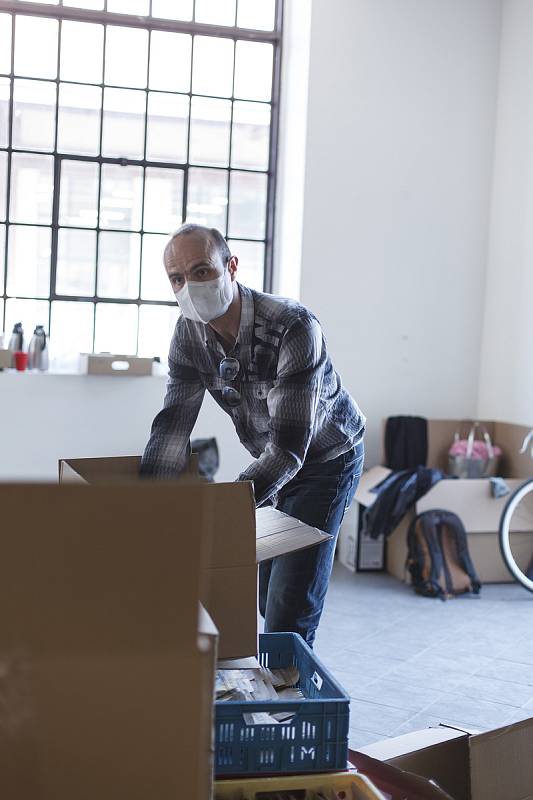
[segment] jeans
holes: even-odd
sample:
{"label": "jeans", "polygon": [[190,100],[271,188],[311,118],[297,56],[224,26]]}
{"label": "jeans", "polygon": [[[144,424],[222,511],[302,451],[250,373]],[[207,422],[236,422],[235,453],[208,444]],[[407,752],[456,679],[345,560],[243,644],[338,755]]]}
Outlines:
{"label": "jeans", "polygon": [[353,498],[362,472],[364,457],[364,446],[362,441],[353,448],[330,462],[305,465],[291,481],[283,487],[278,496],[277,509],[332,535],[332,539],[317,546],[280,556],[259,564],[259,609],[265,620],[265,632],[295,632],[300,634],[309,646],[313,645],[323,607],[333,563],[337,536],[343,517]]}

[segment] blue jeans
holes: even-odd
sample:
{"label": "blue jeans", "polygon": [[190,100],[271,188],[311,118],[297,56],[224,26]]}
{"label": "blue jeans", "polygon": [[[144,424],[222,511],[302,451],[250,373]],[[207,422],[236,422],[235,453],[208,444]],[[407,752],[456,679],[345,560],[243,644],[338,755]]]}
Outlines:
{"label": "blue jeans", "polygon": [[309,645],[313,644],[323,607],[333,563],[337,536],[343,517],[353,498],[362,472],[364,457],[364,446],[362,441],[352,449],[332,461],[324,463],[304,465],[297,475],[278,494],[277,508],[290,515],[333,536],[332,540],[304,550],[287,554],[261,563],[259,569],[259,609],[265,620],[265,632],[295,632],[300,634]]}

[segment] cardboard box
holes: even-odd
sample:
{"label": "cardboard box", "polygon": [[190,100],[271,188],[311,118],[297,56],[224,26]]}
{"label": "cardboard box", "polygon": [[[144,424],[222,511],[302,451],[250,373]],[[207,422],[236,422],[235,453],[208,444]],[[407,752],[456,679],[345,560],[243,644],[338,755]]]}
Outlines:
{"label": "cardboard box", "polygon": [[361,753],[384,762],[395,767],[435,781],[456,800],[533,800],[533,718],[484,733],[473,732],[467,728],[442,726],[423,730],[373,744],[361,749]]}
{"label": "cardboard box", "polygon": [[[488,480],[455,479],[438,482],[417,504],[416,508],[409,512],[392,532],[386,541],[386,570],[400,580],[407,580],[405,566],[407,551],[406,537],[408,528],[415,515],[431,509],[440,508],[457,513],[462,520],[467,531],[470,552],[476,569],[482,583],[513,581],[500,555],[498,538],[499,520],[508,498],[492,498]],[[485,422],[493,441],[501,447],[504,453],[500,472],[506,479],[511,490],[518,487],[531,473],[531,461],[528,454],[520,454],[519,450],[529,428],[505,423]],[[446,470],[448,450],[456,430],[468,431],[471,423],[452,420],[428,420],[428,466]],[[521,566],[525,568],[533,557],[533,502],[530,513],[522,513],[520,521],[516,520],[512,545],[514,554]],[[371,491],[391,472],[385,466],[375,466],[363,474],[354,500],[363,508],[370,506],[377,496]]]}
{"label": "cardboard box", "polygon": [[81,354],[80,358],[82,371],[90,375],[134,376],[148,376],[152,374],[153,362],[153,358],[146,358],[131,356],[107,354]]}
{"label": "cardboard box", "polygon": [[212,774],[212,724],[217,631],[204,612],[199,618],[202,568],[212,529],[213,504],[204,484],[191,485],[180,499],[180,525],[191,534],[186,539],[175,536],[175,484],[152,483],[140,486],[16,485],[0,484],[2,523],[0,530],[0,781],[2,797],[20,800],[86,800],[119,798],[173,800],[177,797],[210,798]]}
{"label": "cardboard box", "polygon": [[[235,658],[257,655],[257,575],[259,563],[279,555],[317,545],[329,539],[328,535],[270,507],[256,510],[252,486],[249,482],[203,484],[213,506],[213,520],[214,530],[211,550],[207,557],[206,582],[201,598],[219,630],[219,658]],[[93,459],[72,459],[59,461],[60,482],[72,481],[92,484],[138,480],[140,456]],[[181,504],[187,496],[191,479],[190,475],[175,482],[175,502],[172,515],[177,531],[183,538],[187,530],[181,523]],[[144,480],[140,483],[158,483]]]}
{"label": "cardboard box", "polygon": [[12,354],[10,350],[4,349],[0,349],[0,370],[10,368],[12,364]]}

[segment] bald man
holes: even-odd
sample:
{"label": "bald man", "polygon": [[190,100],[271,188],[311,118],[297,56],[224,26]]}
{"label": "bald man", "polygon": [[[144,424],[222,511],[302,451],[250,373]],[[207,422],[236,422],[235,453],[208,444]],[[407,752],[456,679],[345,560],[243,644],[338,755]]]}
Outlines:
{"label": "bald man", "polygon": [[333,563],[336,539],[345,511],[353,498],[363,466],[365,418],[335,372],[317,319],[299,303],[246,288],[236,280],[238,262],[219,231],[188,223],[173,234],[164,251],[164,265],[181,311],[170,347],[168,384],[163,410],[156,416],[140,468],[143,475],[165,478],[177,477],[186,465],[190,438],[206,389],[232,419],[239,439],[254,459],[237,479],[253,481],[256,506],[272,504],[286,513],[333,535],[333,539],[314,548],[281,556],[260,565],[259,602],[267,631],[295,631],[312,647],[322,610]]}

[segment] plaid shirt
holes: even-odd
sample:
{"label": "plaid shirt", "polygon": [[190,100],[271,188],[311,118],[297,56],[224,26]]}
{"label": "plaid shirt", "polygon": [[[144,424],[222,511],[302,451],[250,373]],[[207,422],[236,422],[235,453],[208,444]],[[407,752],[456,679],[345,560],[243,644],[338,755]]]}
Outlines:
{"label": "plaid shirt", "polygon": [[[154,420],[150,438],[143,457],[141,474],[164,478],[176,477],[183,469],[187,458],[189,441],[206,388],[225,412],[231,416],[241,442],[255,459],[237,479],[253,481],[257,506],[274,497],[278,491],[298,473],[304,463],[326,462],[342,454],[363,438],[365,419],[355,402],[343,387],[339,376],[333,368],[319,323],[307,309],[293,301],[254,291],[239,284],[241,299],[241,318],[237,342],[229,355],[239,360],[240,370],[235,380],[229,383],[219,377],[219,363],[227,355],[211,327],[180,316],[171,343],[169,357],[169,379],[163,409]],[[222,396],[222,387],[232,385],[241,393],[241,403],[236,407],[228,407]]]}

